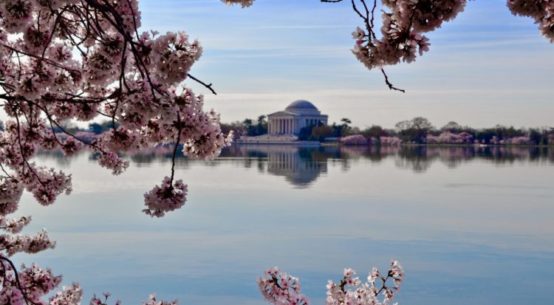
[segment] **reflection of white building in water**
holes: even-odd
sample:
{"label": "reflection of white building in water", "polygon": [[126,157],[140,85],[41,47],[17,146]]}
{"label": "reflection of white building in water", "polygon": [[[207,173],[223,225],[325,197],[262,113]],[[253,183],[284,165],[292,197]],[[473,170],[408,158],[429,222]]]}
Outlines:
{"label": "reflection of white building in water", "polygon": [[322,115],[320,111],[310,102],[305,100],[297,100],[289,105],[284,111],[279,111],[268,115],[268,133],[270,136],[287,135],[298,135],[303,127],[314,126],[320,124],[327,125],[328,115]]}
{"label": "reflection of white building in water", "polygon": [[314,160],[313,155],[309,152],[303,156],[298,148],[288,146],[290,147],[278,147],[268,150],[268,172],[271,174],[285,177],[287,181],[298,187],[305,187],[315,180],[323,173],[327,173],[327,160]]}
{"label": "reflection of white building in water", "polygon": [[258,145],[254,146],[242,146],[239,148],[245,156],[255,155],[256,156],[261,156],[265,155],[267,158],[267,173],[278,176],[284,177],[289,182],[299,188],[307,187],[321,175],[327,173],[328,167],[327,158],[330,156],[321,155],[318,150],[310,149],[303,149],[295,146],[285,145]]}

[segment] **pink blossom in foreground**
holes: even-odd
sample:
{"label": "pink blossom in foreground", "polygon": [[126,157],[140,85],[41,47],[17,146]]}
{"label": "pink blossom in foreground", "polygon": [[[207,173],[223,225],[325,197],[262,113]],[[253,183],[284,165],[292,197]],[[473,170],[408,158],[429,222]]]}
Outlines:
{"label": "pink blossom in foreground", "polygon": [[[399,289],[404,277],[404,273],[402,268],[398,261],[393,260],[387,273],[382,275],[377,268],[373,268],[368,277],[367,282],[363,283],[356,275],[356,272],[350,268],[344,268],[343,277],[339,283],[331,281],[327,284],[327,294],[326,305],[343,305],[347,304],[358,305],[386,305],[391,303],[395,295]],[[299,279],[282,272],[276,266],[266,271],[263,277],[258,280],[258,285],[263,296],[270,303],[276,305],[308,305],[309,301],[301,292]]]}
{"label": "pink blossom in foreground", "polygon": [[144,304],[145,305],[178,305],[178,303],[176,300],[172,301],[168,301],[158,300],[154,294],[151,294],[148,299]]}
{"label": "pink blossom in foreground", "polygon": [[453,19],[465,6],[466,0],[446,0],[433,4],[433,10],[424,9],[428,6],[417,1],[397,1],[383,0],[384,11],[382,15],[381,38],[377,37],[376,31],[371,27],[364,30],[358,27],[352,35],[356,42],[353,51],[357,59],[369,69],[380,68],[386,65],[393,65],[403,62],[411,62],[415,60],[417,54],[421,55],[429,50],[430,43],[427,37],[422,34],[437,29],[444,22]]}
{"label": "pink blossom in foreground", "polygon": [[48,305],[79,305],[81,301],[82,297],[82,289],[78,284],[74,283],[68,287],[63,287],[61,291],[59,291],[53,296],[49,300]]}
{"label": "pink blossom in foreground", "polygon": [[[333,305],[354,304],[359,305],[386,305],[391,303],[403,280],[404,275],[403,270],[398,261],[392,261],[390,268],[386,275],[382,275],[377,268],[373,268],[368,277],[367,282],[362,283],[353,270],[349,268],[344,270],[343,279],[338,283],[331,281],[327,284],[327,296],[326,305]],[[389,287],[388,281],[392,281],[392,286]]]}
{"label": "pink blossom in foreground", "polygon": [[[423,34],[436,30],[441,27],[444,22],[451,21],[464,10],[467,0],[443,0],[439,1],[431,0],[381,0],[380,10],[374,10],[367,1],[353,0],[321,0],[321,2],[333,3],[344,2],[350,4],[362,21],[363,26],[356,28],[352,35],[355,42],[352,52],[360,62],[369,69],[381,69],[387,65],[393,65],[403,62],[413,62],[417,56],[429,51],[430,44],[429,39]],[[507,0],[507,6],[514,15],[527,16],[533,18],[538,25],[539,29],[550,41],[554,43],[554,2],[547,0]],[[229,4],[240,4],[244,7],[252,5],[253,1],[233,0],[222,0]],[[373,21],[378,19],[377,13],[382,12],[380,29]],[[390,89],[395,88],[385,79]]]}
{"label": "pink blossom in foreground", "polygon": [[308,305],[309,301],[305,296],[301,294],[301,288],[299,279],[288,274],[280,271],[277,267],[273,267],[265,272],[263,277],[258,279],[258,286],[264,298],[270,303],[276,305]]}
{"label": "pink blossom in foreground", "polygon": [[24,216],[17,219],[8,219],[2,216],[0,216],[0,227],[5,230],[13,234],[20,233],[23,228],[24,227],[28,224],[29,224],[31,220],[31,216],[26,217]]}
{"label": "pink blossom in foreground", "polygon": [[167,212],[172,211],[181,207],[185,204],[187,192],[187,185],[183,184],[182,180],[178,180],[173,185],[170,177],[165,177],[160,186],[156,186],[149,192],[144,195],[145,199],[145,204],[147,208],[143,210],[146,214],[155,217],[163,217]]}
{"label": "pink blossom in foreground", "polygon": [[25,305],[25,300],[21,291],[19,288],[12,286],[4,285],[0,291],[0,304],[21,305]]}
{"label": "pink blossom in foreground", "polygon": [[254,1],[255,0],[222,0],[223,3],[230,5],[234,4],[238,4],[242,6],[244,9],[244,7],[248,7],[252,5]]}
{"label": "pink blossom in foreground", "polygon": [[16,211],[20,199],[22,195],[23,189],[23,185],[16,180],[12,178],[8,178],[0,180],[0,218],[4,215],[10,214]]}
{"label": "pink blossom in foreground", "polygon": [[[52,204],[58,196],[72,192],[71,175],[35,163],[32,158],[40,151],[58,150],[70,156],[86,149],[94,153],[100,165],[109,169],[115,174],[120,174],[127,168],[128,162],[120,157],[121,153],[170,145],[173,152],[182,147],[191,158],[214,158],[230,140],[220,131],[218,113],[203,110],[203,97],[195,94],[182,83],[189,78],[189,70],[202,54],[202,46],[183,32],[160,34],[153,32],[138,32],[142,19],[137,0],[120,1],[0,0],[0,102],[6,120],[0,137],[0,304],[28,304],[76,305],[81,303],[82,291],[77,283],[54,292],[62,277],[36,265],[15,267],[9,257],[17,253],[34,253],[52,248],[55,244],[44,230],[35,234],[21,234],[31,217],[8,218],[17,209],[24,190],[32,193],[37,201],[44,205]],[[173,181],[173,175],[145,195],[146,213],[158,217],[184,205],[187,189],[181,180]],[[80,132],[73,133],[64,123],[73,121],[90,122],[106,116],[117,127],[102,135]],[[145,305],[168,305],[177,303],[161,301],[151,296]],[[107,294],[104,299],[93,298],[89,304],[106,304]],[[211,86],[191,76],[190,78],[211,90]]]}
{"label": "pink blossom in foreground", "polygon": [[[184,148],[187,155],[197,158],[212,158],[218,155],[222,147],[229,144],[230,139],[220,131],[218,113],[203,110],[203,97],[195,94],[182,83],[189,78],[189,72],[202,53],[202,46],[183,32],[159,34],[155,32],[138,32],[142,17],[137,0],[113,1],[7,0],[0,3],[0,99],[7,118],[4,131],[0,131],[0,163],[4,172],[1,177],[19,185],[14,189],[25,189],[33,194],[40,203],[45,205],[53,203],[58,195],[71,192],[71,176],[33,163],[31,159],[38,151],[59,150],[70,156],[86,149],[94,151],[100,165],[111,170],[113,174],[121,174],[128,166],[128,162],[120,157],[121,153],[165,145]],[[99,136],[81,132],[74,133],[63,125],[69,121],[91,122],[100,117],[107,117],[117,127]],[[19,200],[17,196],[9,195],[10,200]]]}
{"label": "pink blossom in foreground", "polygon": [[14,253],[24,252],[32,254],[48,249],[54,248],[55,242],[50,239],[47,232],[43,230],[38,233],[34,235],[15,235],[10,233],[8,234],[0,234],[0,251],[4,251],[9,256],[16,254]]}

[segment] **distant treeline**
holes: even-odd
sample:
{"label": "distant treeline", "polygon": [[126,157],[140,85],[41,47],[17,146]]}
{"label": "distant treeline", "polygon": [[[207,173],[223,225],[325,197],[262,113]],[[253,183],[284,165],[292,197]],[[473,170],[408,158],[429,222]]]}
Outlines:
{"label": "distant treeline", "polygon": [[[534,128],[517,128],[498,125],[488,128],[478,129],[461,125],[452,121],[437,129],[427,118],[417,117],[410,120],[401,121],[396,124],[394,129],[387,129],[377,125],[363,129],[351,125],[351,120],[344,118],[338,123],[327,125],[320,124],[306,127],[301,130],[299,136],[299,140],[325,141],[331,139],[344,138],[342,139],[355,138],[359,140],[354,144],[360,144],[359,139],[364,139],[369,144],[381,144],[381,140],[388,143],[433,144],[493,144],[536,145],[554,145],[554,128],[550,127]],[[226,132],[234,130],[236,137],[245,136],[255,136],[267,134],[268,126],[266,116],[261,115],[257,120],[247,119],[241,122],[228,123],[221,123],[222,129]]]}
{"label": "distant treeline", "polygon": [[[320,141],[340,140],[344,144],[396,145],[401,143],[408,144],[480,144],[495,145],[499,144],[528,145],[554,145],[554,127],[530,128],[516,128],[499,125],[489,128],[478,129],[461,125],[452,121],[437,129],[427,118],[417,117],[410,120],[401,121],[396,124],[394,129],[387,129],[377,125],[363,129],[351,125],[351,120],[344,118],[339,122],[328,125],[319,124],[306,127],[300,130],[299,140]],[[268,123],[265,115],[261,115],[256,120],[246,119],[241,122],[221,123],[222,132],[227,133],[233,130],[236,138],[243,136],[255,136],[267,134],[268,130]],[[76,126],[64,126],[64,130],[77,135],[90,142],[96,136],[115,127],[111,120],[99,123],[92,123],[86,128],[80,128]],[[62,132],[61,128],[54,126],[54,132]],[[0,131],[4,128],[2,121],[0,121]]]}

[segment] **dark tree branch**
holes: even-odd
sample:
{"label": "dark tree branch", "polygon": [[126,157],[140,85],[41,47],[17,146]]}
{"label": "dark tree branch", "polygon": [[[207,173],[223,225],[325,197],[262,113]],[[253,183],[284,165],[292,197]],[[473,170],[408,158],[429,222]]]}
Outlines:
{"label": "dark tree branch", "polygon": [[204,82],[190,74],[187,74],[188,77],[202,85],[212,92],[215,95],[217,95],[216,91],[212,88],[212,83],[207,84],[207,83]]}
{"label": "dark tree branch", "polygon": [[399,91],[403,93],[407,92],[403,89],[398,88],[393,85],[389,80],[388,76],[383,68],[380,69],[384,77],[386,85],[388,86],[390,90]]}

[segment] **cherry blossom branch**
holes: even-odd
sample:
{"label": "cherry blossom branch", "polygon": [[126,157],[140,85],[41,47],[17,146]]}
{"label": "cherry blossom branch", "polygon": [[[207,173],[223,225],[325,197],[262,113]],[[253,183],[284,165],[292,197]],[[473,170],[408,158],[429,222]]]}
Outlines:
{"label": "cherry blossom branch", "polygon": [[13,178],[6,170],[4,166],[3,167],[2,163],[0,163],[0,168],[3,173],[4,173],[5,177],[9,178]]}
{"label": "cherry blossom branch", "polygon": [[[4,261],[8,263],[9,264],[11,268],[15,278],[15,282],[17,287],[20,291],[21,292],[25,302],[27,305],[29,304],[29,300],[21,284],[17,270],[13,262],[9,259],[1,254],[0,255],[0,261]],[[5,267],[4,270],[5,274],[7,273]],[[4,267],[3,263],[0,263],[3,267]]]}
{"label": "cherry blossom branch", "polygon": [[200,80],[189,73],[190,74],[187,74],[189,78],[190,78],[198,83],[202,85],[212,92],[212,94],[217,95],[216,91],[212,88],[212,83],[210,83],[208,84]]}
{"label": "cherry blossom branch", "polygon": [[173,183],[175,171],[176,158],[179,145],[180,145],[182,128],[181,125],[181,119],[178,115],[176,124],[178,125],[177,130],[177,137],[174,146],[172,157],[171,175],[170,180],[170,184],[173,185]]}
{"label": "cherry blossom branch", "polygon": [[[357,56],[363,63],[365,59],[364,56],[369,56],[370,51],[368,50],[377,48],[377,45],[373,42],[380,43],[375,33],[374,28],[375,11],[377,6],[377,1],[373,0],[373,3],[371,9],[365,0],[351,0],[351,5],[353,10],[356,14],[363,22],[366,32],[359,30],[353,33],[354,38],[357,39],[357,49],[353,50],[355,54],[365,54],[361,57]],[[384,78],[385,83],[390,90],[399,91],[405,94],[405,90],[394,86],[390,81],[383,67],[381,65],[379,68]],[[367,50],[362,52],[359,49],[365,38]],[[330,3],[338,3],[343,1],[341,0],[321,0],[321,2]],[[356,1],[359,1],[363,9],[360,9]]]}
{"label": "cherry blossom branch", "polygon": [[[331,305],[356,304],[359,305],[386,305],[391,303],[399,289],[404,277],[404,272],[398,261],[395,260],[391,262],[390,268],[384,277],[377,268],[373,268],[369,275],[366,283],[364,283],[356,276],[356,272],[350,268],[344,269],[343,277],[338,284],[330,280],[327,286],[327,295],[326,304]],[[268,302],[275,305],[309,305],[309,299],[301,293],[301,287],[299,279],[281,271],[276,267],[266,270],[262,278],[258,278],[258,285],[261,293]],[[389,281],[393,282],[392,286],[387,285]],[[379,286],[376,282],[377,279],[381,282]]]}
{"label": "cherry blossom branch", "polygon": [[390,82],[387,74],[383,68],[381,68],[380,71],[381,71],[384,78],[386,84],[389,88],[391,90],[399,91],[403,93],[405,93],[405,90],[396,87]]}
{"label": "cherry blossom branch", "polygon": [[[137,0],[110,1],[98,0],[80,0],[75,2],[39,1],[32,4],[12,7],[6,12],[6,5],[0,5],[0,15],[4,18],[0,30],[0,85],[2,89],[0,96],[8,117],[6,132],[0,134],[0,141],[20,144],[12,147],[0,147],[0,157],[10,161],[5,164],[17,174],[13,177],[28,188],[36,190],[36,196],[44,196],[41,202],[51,202],[66,180],[43,168],[36,168],[27,161],[39,150],[62,149],[67,155],[88,147],[100,154],[99,163],[119,175],[129,163],[117,156],[119,152],[161,145],[179,138],[175,151],[185,142],[189,156],[202,158],[215,156],[230,141],[221,133],[218,114],[203,111],[203,99],[187,89],[182,94],[175,91],[187,77],[216,94],[212,84],[204,82],[188,72],[203,50],[197,41],[190,41],[184,32],[161,35],[154,33],[139,33],[140,17]],[[106,116],[112,120],[112,129],[91,142],[67,130],[61,122],[73,120],[90,121],[97,116]],[[14,42],[2,33],[24,37]],[[47,190],[53,182],[60,183],[55,191]],[[172,185],[175,178],[175,163],[170,178]],[[178,120],[180,126],[172,125]],[[29,186],[39,184],[41,188]]]}

